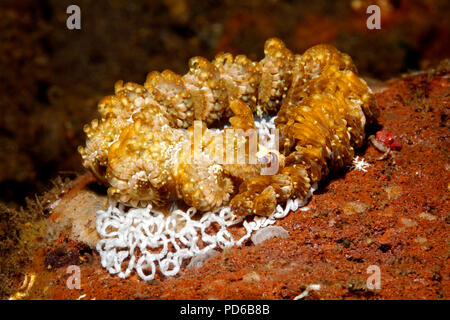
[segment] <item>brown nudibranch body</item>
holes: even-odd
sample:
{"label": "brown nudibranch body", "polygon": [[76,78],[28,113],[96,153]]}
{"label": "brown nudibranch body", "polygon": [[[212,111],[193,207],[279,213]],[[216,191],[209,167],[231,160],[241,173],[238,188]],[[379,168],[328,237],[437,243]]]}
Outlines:
{"label": "brown nudibranch body", "polygon": [[[201,57],[195,57],[190,60],[188,73],[182,76],[167,70],[161,73],[151,72],[143,86],[133,83],[116,82],[114,95],[103,98],[98,105],[101,120],[96,119],[84,127],[87,137],[86,146],[78,148],[85,167],[91,170],[99,180],[107,185],[109,196],[132,206],[167,203],[176,199],[182,199],[189,205],[203,211],[210,210],[229,204],[238,215],[270,215],[278,204],[293,198],[305,198],[312,184],[319,181],[331,171],[340,170],[351,163],[355,149],[364,143],[366,126],[373,120],[377,111],[374,96],[367,84],[360,78],[350,57],[327,45],[314,46],[301,55],[293,54],[280,39],[266,40],[263,60],[255,63],[243,55],[220,54],[211,62]],[[276,174],[260,175],[262,163],[218,163],[212,155],[228,148],[236,149],[249,144],[249,136],[236,136],[228,146],[224,146],[223,140],[211,138],[220,133],[208,126],[223,119],[229,119],[233,129],[254,129],[253,114],[260,116],[268,113],[276,114],[275,123],[280,135],[279,150],[272,150],[279,155],[280,167]],[[197,139],[194,133],[196,120],[203,121],[200,130],[200,150],[196,155],[193,147],[186,148],[186,143]]]}

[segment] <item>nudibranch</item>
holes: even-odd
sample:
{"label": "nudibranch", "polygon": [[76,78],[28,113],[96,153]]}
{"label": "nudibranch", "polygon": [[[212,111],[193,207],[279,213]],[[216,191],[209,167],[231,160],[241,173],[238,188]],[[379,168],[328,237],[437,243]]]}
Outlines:
{"label": "nudibranch", "polygon": [[[87,138],[86,145],[78,148],[85,167],[92,171],[99,180],[108,186],[108,196],[131,206],[160,205],[179,199],[201,211],[213,210],[228,205],[239,215],[270,215],[278,204],[293,198],[305,198],[313,185],[332,171],[341,170],[352,163],[355,148],[361,147],[365,140],[365,129],[375,118],[378,111],[374,95],[363,79],[359,77],[355,66],[350,57],[329,45],[317,45],[300,54],[293,54],[277,37],[266,41],[264,49],[265,58],[258,62],[252,61],[244,55],[218,54],[212,62],[198,56],[189,60],[189,72],[181,76],[169,70],[149,73],[144,85],[119,81],[115,85],[115,94],[104,98],[97,104],[100,117],[84,127]],[[279,150],[267,150],[258,143],[257,150],[275,154],[279,167],[275,174],[261,175],[262,161],[239,163],[218,161],[214,156],[230,147],[234,150],[248,146],[250,137],[236,134],[226,147],[223,139],[214,139],[218,135],[225,135],[226,130],[219,131],[212,125],[228,120],[233,129],[248,130],[254,128],[254,116],[276,115],[275,123],[279,134]],[[198,150],[191,145],[196,138],[199,145]]]}

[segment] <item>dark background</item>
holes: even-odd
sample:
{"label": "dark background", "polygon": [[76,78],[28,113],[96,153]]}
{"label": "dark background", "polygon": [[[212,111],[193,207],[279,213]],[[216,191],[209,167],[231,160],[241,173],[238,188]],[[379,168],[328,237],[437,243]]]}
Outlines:
{"label": "dark background", "polygon": [[[141,0],[136,1],[98,0],[73,1],[52,0],[34,1],[2,0],[0,4],[0,201],[11,207],[22,205],[26,196],[49,189],[51,179],[59,175],[71,177],[83,171],[76,147],[84,142],[82,126],[96,116],[96,103],[100,98],[113,92],[114,82],[120,79],[142,83],[147,73],[153,70],[171,69],[179,73],[186,73],[188,58],[199,54],[211,60],[218,51],[247,54],[251,59],[261,59],[264,42],[268,37],[276,36],[285,41],[291,50],[300,53],[316,43],[330,43],[352,56],[361,74],[372,82],[387,79],[408,71],[424,69],[438,64],[440,60],[450,56],[449,38],[450,32],[450,2],[446,0],[412,1],[400,0],[344,1],[306,0],[277,1],[243,0],[216,1],[168,0],[159,1]],[[367,30],[366,25],[366,7],[372,3],[381,6],[382,30]],[[76,3],[81,9],[81,30],[67,30],[66,25],[66,7]]]}

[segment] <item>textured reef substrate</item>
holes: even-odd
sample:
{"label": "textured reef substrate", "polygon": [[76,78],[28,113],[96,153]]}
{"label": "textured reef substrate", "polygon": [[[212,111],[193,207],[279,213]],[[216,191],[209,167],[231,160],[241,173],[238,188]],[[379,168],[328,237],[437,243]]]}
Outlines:
{"label": "textured reef substrate", "polygon": [[[309,284],[321,284],[321,290],[311,292],[305,299],[450,299],[449,239],[450,227],[448,141],[450,92],[449,69],[448,65],[428,72],[407,75],[373,87],[381,110],[378,122],[383,129],[392,132],[402,145],[402,150],[394,152],[394,157],[378,161],[381,153],[369,145],[358,154],[372,165],[365,172],[355,170],[334,177],[322,184],[308,205],[310,210],[293,212],[275,224],[290,232],[288,238],[272,238],[260,244],[227,249],[211,258],[200,268],[183,269],[175,277],[164,277],[157,273],[153,281],[144,282],[135,274],[124,280],[110,274],[101,266],[98,254],[91,248],[96,240],[95,230],[89,230],[89,218],[97,207],[105,206],[104,190],[93,190],[88,176],[82,176],[63,194],[49,217],[44,220],[49,225],[62,225],[69,214],[85,222],[87,227],[81,230],[53,227],[51,239],[48,230],[28,226],[20,235],[38,248],[28,255],[29,260],[10,280],[9,292],[13,293],[21,286],[25,275],[35,274],[34,284],[26,294],[26,298],[38,299],[185,299],[291,299],[302,293]],[[69,275],[66,270],[69,264],[79,264],[82,277],[80,290],[69,290],[65,284]],[[380,266],[381,273],[381,290],[372,291],[366,287],[367,268],[372,265]],[[42,235],[30,237],[26,230],[37,233]],[[18,259],[14,255],[8,259]]]}

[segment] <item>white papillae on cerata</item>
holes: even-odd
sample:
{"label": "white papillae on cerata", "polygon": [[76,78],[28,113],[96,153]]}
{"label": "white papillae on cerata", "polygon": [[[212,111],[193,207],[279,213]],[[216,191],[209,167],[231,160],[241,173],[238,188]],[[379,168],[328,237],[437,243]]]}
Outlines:
{"label": "white papillae on cerata", "polygon": [[[112,274],[117,274],[121,278],[127,278],[134,269],[142,280],[146,281],[153,280],[158,269],[163,276],[172,276],[177,274],[183,266],[183,262],[193,262],[196,267],[201,266],[204,261],[218,252],[218,250],[241,245],[252,236],[254,232],[274,224],[277,219],[282,219],[291,212],[305,205],[317,186],[313,186],[305,199],[292,199],[287,202],[284,208],[278,205],[275,211],[268,217],[253,216],[244,219],[235,215],[228,207],[223,207],[211,212],[196,215],[197,211],[193,206],[186,211],[175,209],[169,214],[165,214],[157,210],[150,205],[145,208],[131,208],[111,201],[107,210],[98,210],[97,215],[96,226],[101,239],[97,244],[96,248],[100,255],[102,266]],[[273,117],[268,121],[264,119],[255,121],[259,136],[269,141],[267,147],[275,141],[273,133],[275,126]],[[230,231],[231,227],[244,229],[246,234],[236,240]],[[216,230],[213,234],[210,229]]]}

